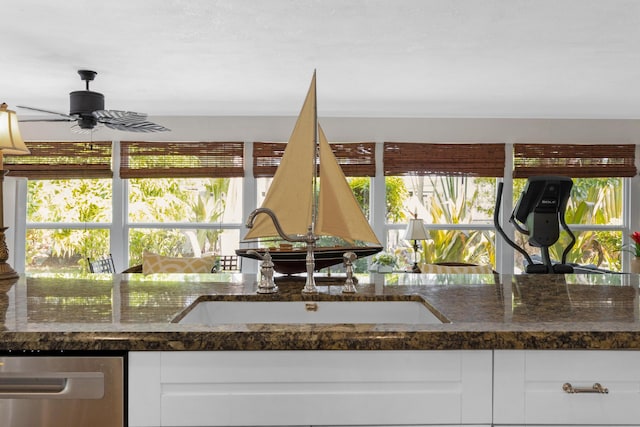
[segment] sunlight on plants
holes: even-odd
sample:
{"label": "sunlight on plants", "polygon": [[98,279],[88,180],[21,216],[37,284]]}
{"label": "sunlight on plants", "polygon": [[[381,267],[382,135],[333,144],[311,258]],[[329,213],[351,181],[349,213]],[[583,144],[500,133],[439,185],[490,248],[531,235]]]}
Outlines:
{"label": "sunlight on plants", "polygon": [[[32,180],[28,184],[27,220],[31,223],[49,223],[78,224],[77,228],[31,228],[27,229],[26,268],[28,272],[47,271],[87,272],[88,268],[86,259],[100,257],[109,254],[109,229],[82,229],[82,224],[104,223],[110,226],[112,207],[110,179],[75,179],[71,180]],[[230,183],[230,178],[206,178],[198,179],[176,178],[159,179],[131,179],[129,189],[129,222],[153,223],[184,222],[205,224],[220,223],[226,210]],[[130,263],[141,263],[142,252],[146,250],[169,256],[194,256],[194,241],[200,253],[215,253],[220,251],[219,238],[223,231],[219,228],[199,228],[195,227],[191,230],[148,228],[132,229],[129,235]],[[187,239],[190,232],[194,234],[194,239]]]}
{"label": "sunlight on plants", "polygon": [[[406,198],[403,205],[407,215],[420,214],[426,224],[441,225],[446,227],[446,224],[468,224],[489,223],[493,214],[495,195],[496,179],[486,178],[450,177],[443,176],[429,176],[425,177],[409,177],[413,201],[419,202],[417,206],[406,205]],[[495,265],[495,232],[487,230],[451,230],[428,227],[427,231],[430,239],[420,242],[419,262],[433,263],[440,262],[460,262]],[[405,267],[413,263],[413,248],[396,248],[396,252],[402,256]]]}

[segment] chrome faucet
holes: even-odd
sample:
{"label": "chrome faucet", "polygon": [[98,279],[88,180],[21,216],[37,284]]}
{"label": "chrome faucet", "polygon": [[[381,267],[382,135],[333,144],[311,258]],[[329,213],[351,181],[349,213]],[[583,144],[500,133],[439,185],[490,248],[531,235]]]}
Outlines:
{"label": "chrome faucet", "polygon": [[318,293],[315,283],[314,273],[315,269],[314,248],[318,237],[314,234],[312,224],[308,228],[308,232],[304,235],[296,234],[292,235],[286,234],[282,228],[276,216],[275,212],[268,208],[261,207],[251,212],[248,217],[245,226],[249,229],[253,227],[256,217],[262,213],[267,214],[271,219],[280,237],[290,242],[301,242],[306,243],[306,262],[307,276],[305,284],[302,291],[304,293]]}

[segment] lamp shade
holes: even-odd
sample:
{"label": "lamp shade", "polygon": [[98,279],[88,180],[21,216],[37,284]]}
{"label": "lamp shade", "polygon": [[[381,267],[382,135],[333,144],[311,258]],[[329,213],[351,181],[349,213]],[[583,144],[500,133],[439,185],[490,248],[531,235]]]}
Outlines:
{"label": "lamp shade", "polygon": [[416,218],[411,218],[405,231],[404,240],[425,240],[429,239],[426,228],[424,226],[422,219]]}
{"label": "lamp shade", "polygon": [[23,154],[29,154],[30,152],[26,146],[20,134],[16,112],[7,109],[8,105],[5,103],[0,104],[0,150],[4,154],[18,155]]}

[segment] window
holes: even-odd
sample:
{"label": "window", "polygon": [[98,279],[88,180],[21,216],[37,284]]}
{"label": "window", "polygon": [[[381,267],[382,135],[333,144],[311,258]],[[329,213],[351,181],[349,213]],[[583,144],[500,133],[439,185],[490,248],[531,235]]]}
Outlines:
{"label": "window", "polygon": [[[244,179],[244,142],[61,142],[26,142],[32,154],[28,156],[5,156],[5,166],[11,176],[27,176],[26,271],[86,271],[86,257],[96,258],[112,252],[130,265],[141,262],[142,251],[149,250],[166,255],[231,254],[238,246],[247,212],[243,212],[243,186],[249,181],[259,207],[287,143],[254,143],[253,156],[255,183]],[[505,254],[500,260],[510,263],[512,250],[500,239],[496,242],[492,221],[497,180],[505,174],[505,144],[411,143],[389,142],[382,144],[363,142],[331,145],[365,214],[374,221],[374,228],[389,250],[399,253],[407,268],[413,263],[412,243],[402,239],[408,218],[416,214],[425,221],[431,239],[421,242],[419,254],[424,262],[460,261],[495,265],[495,245],[501,245]],[[576,246],[569,254],[568,261],[619,271],[627,253],[620,250],[627,238],[630,206],[624,205],[630,178],[636,175],[635,145],[514,144],[513,180],[507,178],[505,185],[513,184],[513,201],[504,200],[505,210],[512,209],[528,177],[539,174],[571,176],[574,183],[566,219],[577,239]],[[386,205],[385,218],[370,215],[370,194],[376,195],[375,203]],[[552,257],[559,260],[569,237],[562,232],[559,244],[551,248]],[[113,177],[112,156],[120,155],[120,171]],[[539,254],[538,248],[532,248],[516,233],[517,240],[533,255]],[[375,149],[382,150],[384,165],[375,165]],[[520,255],[515,253],[516,273],[522,269]],[[380,183],[386,191],[373,187]],[[383,169],[376,177],[376,166]]]}
{"label": "window", "polygon": [[139,264],[142,260],[142,254],[144,250],[168,256],[200,256],[207,253],[226,255],[233,254],[239,243],[239,226],[230,229],[228,224],[241,224],[242,179],[238,178],[131,178],[128,184],[129,264]]}
{"label": "window", "polygon": [[233,254],[239,243],[239,225],[242,220],[242,177],[244,173],[243,155],[244,147],[242,142],[122,142],[120,176],[127,179],[129,243],[129,265],[141,263],[144,250],[168,256],[200,256],[207,253],[220,254]]}
{"label": "window", "polygon": [[26,143],[31,152],[31,156],[7,156],[5,164],[11,176],[28,177],[27,216],[25,271],[30,272],[54,271],[59,272],[76,272],[86,270],[86,257],[101,257],[109,246],[112,206],[112,193],[111,142],[30,142]]}
{"label": "window", "polygon": [[[574,182],[565,217],[567,224],[576,237],[575,247],[567,254],[567,262],[595,266],[606,270],[621,271],[621,249],[625,227],[623,219],[623,188],[625,184],[625,178],[635,176],[635,145],[531,144],[514,144],[514,199],[518,198],[529,176],[558,175],[571,177]],[[561,260],[563,251],[570,242],[570,236],[561,228],[560,240],[550,248],[551,260]],[[531,255],[539,255],[539,250],[526,244],[525,236],[516,233],[517,243]],[[516,253],[516,268],[523,269],[522,255]]]}
{"label": "window", "polygon": [[403,240],[404,227],[409,217],[416,216],[424,220],[430,239],[421,242],[420,255],[422,261],[428,263],[451,261],[495,265],[495,235],[492,224],[492,219],[495,202],[496,178],[504,176],[505,144],[441,144],[385,142],[384,147],[384,167],[386,190],[387,223],[399,225],[388,227],[387,242],[388,250],[395,252],[403,262],[403,267],[407,268],[413,263],[414,255],[411,243]]}
{"label": "window", "polygon": [[128,194],[128,200],[113,200],[113,184],[121,182],[112,178],[112,142],[27,142],[31,156],[6,156],[13,176],[28,177],[26,260],[25,270],[29,272],[50,271],[87,271],[86,257],[96,258],[111,252],[124,254],[126,248],[111,248],[114,208],[122,207],[126,214],[117,220],[129,233],[123,244],[128,246],[131,262],[140,262],[143,249],[169,255],[199,255],[205,252],[231,254],[238,244],[242,211],[243,143],[189,142],[167,143],[123,142],[120,147],[120,174],[127,178],[124,194]]}
{"label": "window", "polygon": [[112,210],[112,180],[101,178],[85,178],[83,179],[37,179],[28,181],[27,210],[26,253],[25,268],[27,272],[58,271],[74,272],[83,271],[87,268],[86,258],[97,258],[108,253]]}

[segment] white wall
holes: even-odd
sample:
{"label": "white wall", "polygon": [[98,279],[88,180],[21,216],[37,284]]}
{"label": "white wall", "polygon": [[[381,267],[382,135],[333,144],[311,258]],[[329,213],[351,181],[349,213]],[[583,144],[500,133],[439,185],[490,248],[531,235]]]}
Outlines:
{"label": "white wall", "polygon": [[[595,144],[626,143],[640,143],[640,120],[537,119],[428,118],[335,118],[319,118],[329,140],[335,142],[387,141],[410,142],[552,142]],[[169,133],[143,134],[113,131],[103,127],[92,135],[71,133],[70,124],[65,122],[25,122],[20,124],[23,137],[27,140],[112,140],[174,140],[251,141],[284,141],[288,139],[295,122],[295,117],[154,117],[149,119],[173,130]]]}

